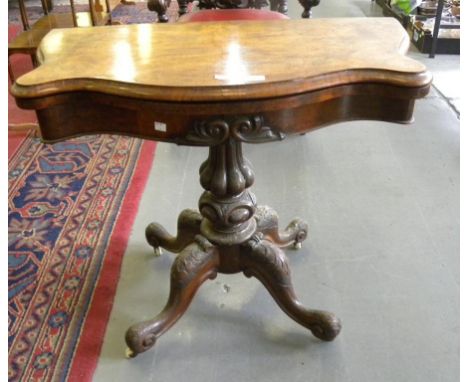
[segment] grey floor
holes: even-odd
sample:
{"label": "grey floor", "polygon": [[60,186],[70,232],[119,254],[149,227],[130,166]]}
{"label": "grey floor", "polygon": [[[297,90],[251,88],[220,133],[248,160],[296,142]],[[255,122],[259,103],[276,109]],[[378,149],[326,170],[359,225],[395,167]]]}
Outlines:
{"label": "grey floor", "polygon": [[[130,360],[124,358],[124,332],[130,324],[154,316],[165,304],[169,287],[169,271],[174,256],[166,251],[160,259],[154,257],[144,238],[144,227],[154,219],[174,232],[178,210],[196,206],[201,189],[197,178],[198,165],[206,158],[206,149],[181,147],[160,143],[124,259],[115,302],[94,381],[225,381],[316,381],[320,382],[431,381],[459,381],[459,120],[449,101],[461,96],[441,78],[456,74],[458,57],[439,56],[428,64],[441,84],[415,106],[415,124],[405,125],[365,121],[338,124],[301,137],[291,137],[280,143],[244,147],[256,173],[254,189],[259,203],[274,206],[285,224],[296,215],[309,221],[310,234],[302,249],[288,251],[297,294],[306,306],[334,311],[343,321],[343,333],[332,343],[321,343],[284,314],[258,282],[239,275],[221,275],[201,287],[188,311],[173,328],[161,337],[153,349]],[[325,1],[316,8],[315,17],[379,15],[380,9],[369,1]],[[298,16],[301,9],[290,3],[290,15]]]}

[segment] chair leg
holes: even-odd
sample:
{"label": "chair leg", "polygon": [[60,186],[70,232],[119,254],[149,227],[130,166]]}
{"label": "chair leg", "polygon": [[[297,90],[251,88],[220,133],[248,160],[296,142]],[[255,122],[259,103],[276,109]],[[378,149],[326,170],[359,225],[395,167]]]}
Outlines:
{"label": "chair leg", "polygon": [[33,66],[35,68],[39,66],[39,62],[36,56],[36,54],[32,54],[30,55]]}
{"label": "chair leg", "polygon": [[147,5],[148,9],[157,13],[159,22],[164,23],[168,22],[169,20],[168,16],[166,14],[167,9],[167,5],[165,0],[148,0]]}
{"label": "chair leg", "polygon": [[8,56],[8,72],[9,78],[12,85],[15,81],[15,78],[13,70],[11,65],[10,56]]}

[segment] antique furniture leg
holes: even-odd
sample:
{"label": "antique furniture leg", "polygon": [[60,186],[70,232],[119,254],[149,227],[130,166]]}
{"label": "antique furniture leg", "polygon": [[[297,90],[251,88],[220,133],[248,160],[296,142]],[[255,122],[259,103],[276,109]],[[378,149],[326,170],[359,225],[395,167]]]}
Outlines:
{"label": "antique furniture leg", "polygon": [[279,0],[278,3],[278,12],[286,15],[288,11],[287,0]]}
{"label": "antique furniture leg", "polygon": [[148,0],[148,2],[147,6],[150,11],[153,11],[157,13],[158,17],[158,21],[162,23],[166,23],[169,20],[166,14],[168,8],[170,3],[170,0]]}
{"label": "antique furniture leg", "polygon": [[258,206],[255,216],[257,223],[257,232],[263,233],[267,238],[275,243],[280,247],[285,247],[293,245],[295,249],[301,248],[301,244],[307,237],[308,229],[308,225],[304,220],[297,218],[290,222],[284,231],[279,230],[279,221],[278,214],[271,208],[267,206]]}
{"label": "antique furniture leg", "polygon": [[324,341],[332,341],[339,333],[341,329],[341,322],[336,316],[329,312],[317,310],[307,310],[297,299],[291,281],[291,274],[287,258],[280,248],[267,240],[263,240],[262,235],[255,234],[243,247],[241,251],[241,262],[244,274],[248,277],[254,276],[267,288],[272,296],[284,312],[290,317],[301,325],[312,331],[313,335]]}
{"label": "antique furniture leg", "polygon": [[184,209],[179,216],[177,226],[177,233],[176,237],[171,236],[159,223],[151,223],[146,229],[146,238],[149,244],[154,248],[156,255],[162,255],[161,247],[172,252],[177,253],[179,252],[194,240],[195,236],[200,233],[201,216],[197,211],[189,209]]}
{"label": "antique furniture leg", "polygon": [[12,84],[15,82],[15,78],[13,69],[11,63],[10,59],[10,55],[8,55],[8,73],[10,80]]}
{"label": "antique furniture leg", "polygon": [[179,8],[178,12],[179,16],[181,16],[187,13],[188,9],[188,6],[189,0],[177,0],[177,1]]}
{"label": "antique furniture leg", "polygon": [[288,11],[287,2],[287,0],[270,0],[270,10],[279,12],[286,15]]}
{"label": "antique furniture leg", "polygon": [[303,17],[301,18],[311,18],[311,8],[317,6],[320,2],[320,0],[299,0],[300,3],[304,9],[304,10],[301,16]]}
{"label": "antique furniture leg", "polygon": [[205,239],[200,236],[196,236],[195,242],[186,247],[176,258],[171,268],[170,285],[170,294],[166,305],[159,315],[152,319],[131,326],[127,331],[125,339],[128,346],[127,353],[127,357],[132,357],[151,348],[156,342],[157,338],[169,329],[185,312],[198,288],[208,279],[214,279],[217,274],[217,267],[219,262],[217,250]]}
{"label": "antique furniture leg", "polygon": [[133,325],[127,332],[126,339],[130,357],[147,350],[155,343],[157,338],[170,328],[185,311],[197,289],[206,279],[215,277],[217,273],[234,273],[243,272],[247,277],[254,276],[262,282],[283,310],[292,318],[322,340],[331,341],[337,336],[341,328],[340,321],[331,313],[315,310],[308,310],[299,303],[293,290],[288,262],[280,247],[291,245],[298,247],[307,236],[308,224],[300,219],[294,219],[284,231],[278,229],[278,214],[268,206],[257,207],[255,195],[249,190],[254,181],[254,175],[249,163],[242,155],[242,142],[259,142],[282,139],[282,135],[263,125],[263,118],[256,116],[226,120],[216,119],[196,124],[190,133],[186,136],[186,140],[194,144],[205,144],[210,146],[208,159],[200,166],[200,182],[205,191],[199,199],[199,212],[189,209],[182,211],[178,219],[177,235],[173,238],[160,224],[152,223],[146,228],[146,236],[149,243],[159,252],[161,247],[174,252],[182,251],[175,259],[171,272],[170,296],[165,308],[154,319]]}

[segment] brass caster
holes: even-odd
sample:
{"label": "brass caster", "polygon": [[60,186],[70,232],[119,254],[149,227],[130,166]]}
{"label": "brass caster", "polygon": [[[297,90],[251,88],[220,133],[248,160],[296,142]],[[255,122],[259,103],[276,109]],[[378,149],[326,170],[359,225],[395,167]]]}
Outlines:
{"label": "brass caster", "polygon": [[125,358],[130,359],[135,357],[136,355],[131,349],[127,347],[125,351]]}
{"label": "brass caster", "polygon": [[155,247],[154,249],[154,253],[156,257],[160,257],[161,256],[163,252],[162,253],[162,248],[160,247]]}
{"label": "brass caster", "polygon": [[298,250],[302,248],[302,243],[300,242],[296,242],[293,244],[293,248],[296,250]]}

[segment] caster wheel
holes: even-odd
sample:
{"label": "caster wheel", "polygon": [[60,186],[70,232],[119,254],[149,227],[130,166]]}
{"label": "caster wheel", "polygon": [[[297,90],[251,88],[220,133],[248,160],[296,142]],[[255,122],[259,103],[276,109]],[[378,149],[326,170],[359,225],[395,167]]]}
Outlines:
{"label": "caster wheel", "polygon": [[128,359],[134,358],[136,355],[131,349],[127,347],[125,351],[125,357]]}
{"label": "caster wheel", "polygon": [[300,242],[296,242],[293,244],[293,248],[296,250],[298,250],[302,248],[302,243]]}

